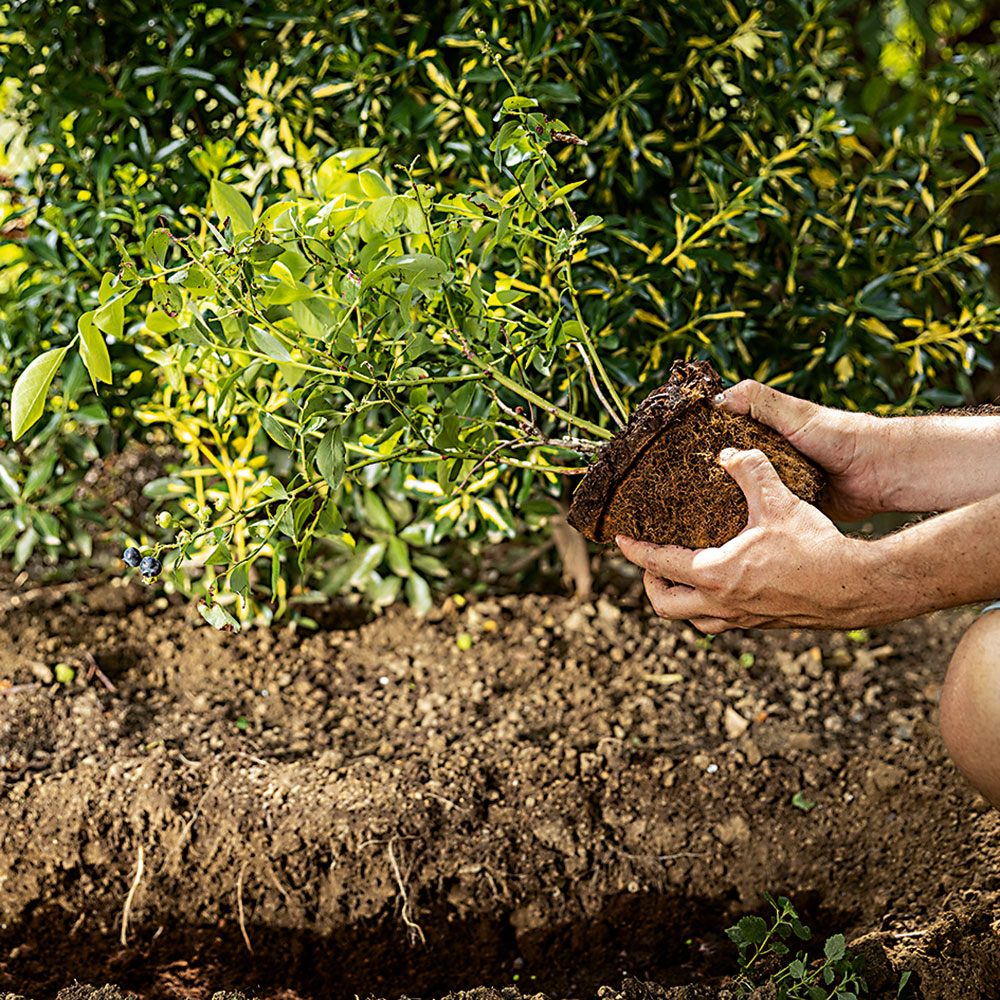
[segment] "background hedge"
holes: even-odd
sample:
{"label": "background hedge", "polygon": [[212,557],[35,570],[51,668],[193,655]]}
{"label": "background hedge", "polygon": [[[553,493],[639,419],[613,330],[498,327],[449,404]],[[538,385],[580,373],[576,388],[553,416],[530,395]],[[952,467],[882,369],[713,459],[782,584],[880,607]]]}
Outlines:
{"label": "background hedge", "polygon": [[[161,222],[177,232],[196,225],[186,206],[203,205],[213,177],[262,196],[300,189],[312,165],[333,150],[366,144],[381,149],[380,169],[412,163],[416,177],[442,191],[489,189],[493,115],[511,89],[475,34],[483,30],[518,88],[588,141],[557,152],[582,214],[598,212],[606,223],[580,269],[584,316],[626,398],[639,399],[681,355],[709,356],[729,380],[751,375],[817,400],[886,412],[970,400],[974,372],[988,367],[997,314],[989,264],[997,229],[997,50],[991,6],[971,3],[875,2],[550,3],[392,4],[71,4],[38,1],[6,5],[2,59],[8,97],[7,266],[0,301],[0,391],[6,404],[10,384],[31,358],[75,332],[78,316],[97,305],[99,274],[119,265],[113,237],[139,241]],[[21,565],[37,545],[53,555],[91,545],[79,519],[100,506],[79,484],[92,463],[146,433],[134,416],[165,389],[151,362],[135,352],[143,321],[138,312],[111,350],[113,385],[95,393],[78,362],[57,383],[54,413],[21,442],[0,441],[0,506],[15,512],[0,540]],[[38,151],[23,157],[14,139]]]}

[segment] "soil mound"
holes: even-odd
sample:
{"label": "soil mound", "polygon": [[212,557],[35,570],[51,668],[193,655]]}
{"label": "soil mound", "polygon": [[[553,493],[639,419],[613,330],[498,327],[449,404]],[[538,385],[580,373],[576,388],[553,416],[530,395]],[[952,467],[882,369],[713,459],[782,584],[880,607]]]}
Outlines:
{"label": "soil mound", "polygon": [[626,428],[607,444],[577,489],[567,519],[591,541],[609,543],[618,533],[659,544],[673,544],[693,548],[716,547],[736,536],[747,524],[747,506],[742,491],[716,461],[723,448],[760,449],[769,458],[783,482],[802,499],[815,503],[825,484],[823,473],[776,432],[750,417],[720,412],[710,405],[711,398],[723,389],[718,373],[705,361],[678,362],[674,362],[668,382],[647,397],[632,416]]}
{"label": "soil mound", "polygon": [[[614,570],[594,604],[528,594],[446,602],[421,620],[399,607],[359,628],[216,631],[176,595],[156,597],[134,579],[0,594],[0,992],[35,1000],[229,1000],[236,989],[252,1000],[341,1000],[346,997],[506,1000],[543,993],[553,1000],[731,1000],[725,977],[735,972],[735,950],[724,931],[744,915],[767,912],[762,892],[788,895],[815,936],[817,952],[830,934],[877,935],[893,968],[867,1000],[893,1000],[902,970],[915,972],[904,1000],[963,1000],[1000,996],[1000,821],[954,771],[937,733],[937,700],[947,659],[975,612],[951,612],[864,633],[726,633],[711,640],[656,618],[643,598],[641,573],[611,553]],[[61,661],[77,671],[72,683],[56,683],[49,672]]]}

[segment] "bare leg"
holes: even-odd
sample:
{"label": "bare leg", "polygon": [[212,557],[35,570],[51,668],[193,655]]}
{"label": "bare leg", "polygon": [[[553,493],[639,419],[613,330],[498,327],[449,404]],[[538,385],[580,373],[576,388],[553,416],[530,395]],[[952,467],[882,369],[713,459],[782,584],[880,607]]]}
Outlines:
{"label": "bare leg", "polygon": [[958,768],[990,803],[1000,809],[1000,609],[984,613],[964,635],[951,660],[942,691],[940,709],[942,737]]}

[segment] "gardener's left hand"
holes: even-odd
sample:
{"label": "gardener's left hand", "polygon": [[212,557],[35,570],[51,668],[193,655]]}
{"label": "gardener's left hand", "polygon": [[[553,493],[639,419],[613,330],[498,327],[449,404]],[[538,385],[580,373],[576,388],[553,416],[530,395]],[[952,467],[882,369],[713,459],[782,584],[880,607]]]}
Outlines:
{"label": "gardener's left hand", "polygon": [[868,565],[874,548],[867,542],[845,537],[819,509],[801,500],[783,484],[766,456],[758,450],[740,451],[725,449],[719,456],[720,464],[742,489],[748,504],[748,527],[722,547],[693,550],[677,546],[652,544],[618,535],[616,541],[627,559],[646,569],[645,590],[658,616],[668,619],[687,619],[702,632],[714,634],[735,628],[770,628],[793,627],[847,628],[865,624],[873,609],[875,568]]}

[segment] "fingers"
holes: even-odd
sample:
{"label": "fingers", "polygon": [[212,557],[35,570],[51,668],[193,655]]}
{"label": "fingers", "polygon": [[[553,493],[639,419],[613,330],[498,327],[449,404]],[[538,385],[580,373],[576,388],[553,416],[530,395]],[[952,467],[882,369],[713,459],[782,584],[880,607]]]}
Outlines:
{"label": "fingers", "polygon": [[708,616],[707,602],[700,592],[690,587],[674,584],[660,577],[653,571],[647,569],[644,575],[644,588],[654,610],[659,617],[671,620],[686,620],[691,618]]}
{"label": "fingers", "polygon": [[744,380],[714,398],[713,402],[719,409],[736,414],[747,414],[774,429],[786,437],[792,436],[806,424],[819,408],[816,404],[786,394],[754,380]]}
{"label": "fingers", "polygon": [[709,602],[703,594],[693,588],[673,585],[647,570],[644,577],[644,584],[647,595],[657,616],[669,620],[689,620],[694,627],[707,634],[716,634],[739,626],[717,617],[718,609],[710,606]]}
{"label": "fingers", "polygon": [[746,497],[748,508],[748,525],[752,526],[777,515],[783,514],[798,502],[798,498],[784,485],[768,458],[760,450],[754,449],[743,451],[727,448],[720,453],[719,460],[723,468],[736,482]]}
{"label": "fingers", "polygon": [[636,540],[620,534],[615,541],[627,559],[666,580],[671,580],[686,584],[693,582],[692,575],[693,571],[692,562],[697,550],[687,549],[679,546],[661,545]]}
{"label": "fingers", "polygon": [[708,635],[716,635],[726,631],[732,630],[740,627],[722,619],[716,618],[704,618],[702,619],[692,619],[691,624],[700,631]]}

